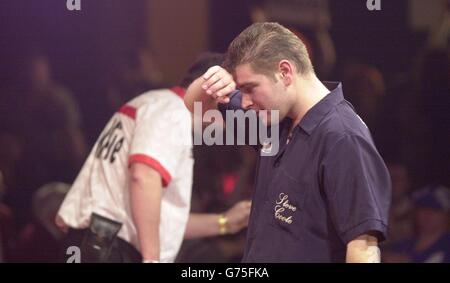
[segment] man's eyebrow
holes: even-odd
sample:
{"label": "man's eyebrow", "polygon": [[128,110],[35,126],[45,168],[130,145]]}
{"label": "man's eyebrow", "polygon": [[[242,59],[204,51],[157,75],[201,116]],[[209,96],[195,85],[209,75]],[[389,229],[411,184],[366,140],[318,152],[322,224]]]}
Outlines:
{"label": "man's eyebrow", "polygon": [[249,87],[253,87],[257,85],[257,83],[255,82],[248,82],[241,84],[236,87],[239,89],[247,88]]}

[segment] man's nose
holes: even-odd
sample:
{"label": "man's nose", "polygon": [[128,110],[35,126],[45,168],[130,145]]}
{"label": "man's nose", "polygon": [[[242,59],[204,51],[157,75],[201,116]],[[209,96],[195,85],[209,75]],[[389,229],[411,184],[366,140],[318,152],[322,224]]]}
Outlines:
{"label": "man's nose", "polygon": [[253,104],[253,102],[250,97],[250,95],[243,93],[242,96],[241,107],[246,110],[250,109],[250,108]]}

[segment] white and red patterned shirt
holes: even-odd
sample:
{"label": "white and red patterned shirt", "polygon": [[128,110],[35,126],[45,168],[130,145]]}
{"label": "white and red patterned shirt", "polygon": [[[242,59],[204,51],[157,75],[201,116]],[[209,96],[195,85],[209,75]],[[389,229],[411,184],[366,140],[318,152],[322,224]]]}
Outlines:
{"label": "white and red patterned shirt", "polygon": [[160,262],[173,262],[179,250],[189,215],[191,194],[193,167],[191,123],[191,114],[185,107],[182,97],[184,90],[178,87],[171,89],[156,90],[145,93],[132,100],[120,109],[110,120],[101,134],[62,205],[58,214],[69,227],[80,229],[88,227],[91,214],[95,213],[123,223],[118,236],[135,246],[140,251],[136,228],[132,220],[128,187],[128,169],[131,164],[137,162],[146,164],[159,172],[162,178],[164,187],[161,208],[160,231]]}

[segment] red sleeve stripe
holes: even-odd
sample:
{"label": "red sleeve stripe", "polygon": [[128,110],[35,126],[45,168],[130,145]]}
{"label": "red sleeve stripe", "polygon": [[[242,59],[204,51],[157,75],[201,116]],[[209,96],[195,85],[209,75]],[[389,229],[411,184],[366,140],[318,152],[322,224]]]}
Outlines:
{"label": "red sleeve stripe", "polygon": [[177,86],[174,87],[170,89],[170,90],[179,96],[180,98],[184,98],[186,90],[184,88]]}
{"label": "red sleeve stripe", "polygon": [[155,170],[161,175],[163,186],[165,189],[170,183],[172,178],[169,172],[156,160],[146,155],[142,154],[134,154],[136,155],[131,155],[129,158],[129,163],[128,161],[129,166],[134,163],[140,163],[145,164],[149,166]]}
{"label": "red sleeve stripe", "polygon": [[134,120],[135,120],[136,116],[136,108],[126,105],[125,105],[121,107],[118,112],[123,114],[129,117]]}

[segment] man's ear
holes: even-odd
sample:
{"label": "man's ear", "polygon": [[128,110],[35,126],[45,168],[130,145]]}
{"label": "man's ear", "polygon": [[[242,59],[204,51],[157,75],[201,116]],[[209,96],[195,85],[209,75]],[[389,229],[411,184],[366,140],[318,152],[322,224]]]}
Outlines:
{"label": "man's ear", "polygon": [[282,60],[279,62],[278,69],[281,80],[285,86],[290,86],[288,85],[292,84],[294,72],[295,72],[293,64],[290,61],[286,60]]}

